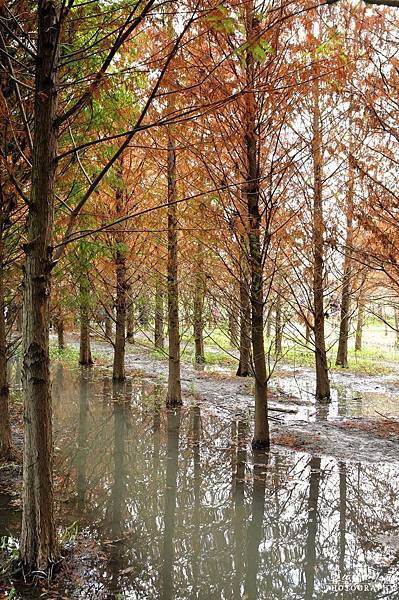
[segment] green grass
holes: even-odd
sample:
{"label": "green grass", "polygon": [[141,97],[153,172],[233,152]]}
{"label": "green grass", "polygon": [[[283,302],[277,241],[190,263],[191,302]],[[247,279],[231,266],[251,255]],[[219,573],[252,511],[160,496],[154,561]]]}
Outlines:
{"label": "green grass", "polygon": [[[398,373],[395,365],[399,365],[399,349],[395,347],[395,332],[388,330],[387,336],[384,325],[373,320],[369,320],[363,332],[363,350],[355,353],[354,346],[354,337],[350,337],[350,344],[348,360],[349,367],[346,371],[362,374],[375,375],[386,375]],[[210,336],[205,335],[205,358],[207,366],[224,367],[234,370],[238,362],[231,354],[234,350],[227,335],[223,330],[218,328],[211,331]],[[314,368],[314,354],[311,348],[307,349],[300,344],[296,344],[291,341],[283,340],[283,355],[279,362],[279,367],[285,364],[310,368]],[[52,360],[59,361],[72,366],[78,365],[79,357],[79,350],[69,347],[61,351],[53,344],[50,348],[50,356]],[[167,361],[167,353],[154,349],[152,340],[140,337],[133,347],[135,352],[139,351],[140,347],[147,349],[154,359]],[[182,337],[181,351],[183,361],[194,364],[194,341],[192,335],[185,333]],[[341,371],[341,367],[335,365],[336,349],[336,344],[328,353],[329,366],[332,371]],[[105,364],[110,361],[109,355],[95,352],[95,361],[97,365]],[[273,339],[269,338],[265,340],[266,349],[273,348]],[[336,338],[336,327],[333,332],[327,330],[327,339]],[[130,343],[126,345],[129,353]],[[273,364],[274,357],[270,356]]]}
{"label": "green grass", "polygon": [[[59,349],[57,345],[50,344],[49,353],[50,351],[50,361],[60,362],[71,367],[79,365],[79,349],[69,346],[63,349]],[[92,355],[94,363],[99,366],[109,363],[110,358],[107,354],[103,354],[99,352],[92,352]]]}
{"label": "green grass", "polygon": [[[392,360],[390,355],[375,350],[369,349],[358,352],[350,351],[348,354],[348,363],[349,365],[347,369],[335,365],[336,350],[332,349],[328,354],[329,368],[333,371],[347,371],[371,375],[382,375],[395,373],[396,369],[392,366],[384,363]],[[314,367],[314,353],[310,350],[303,349],[299,346],[295,346],[284,353],[280,363],[292,365],[299,367]]]}
{"label": "green grass", "polygon": [[67,347],[63,349],[59,349],[58,346],[50,345],[50,361],[57,361],[61,362],[70,366],[78,364],[79,360],[79,351],[75,348]]}

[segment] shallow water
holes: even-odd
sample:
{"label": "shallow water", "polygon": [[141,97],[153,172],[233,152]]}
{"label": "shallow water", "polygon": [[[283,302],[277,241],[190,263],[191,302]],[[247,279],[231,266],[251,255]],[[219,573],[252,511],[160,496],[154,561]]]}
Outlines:
{"label": "shallow water", "polygon": [[[70,370],[60,365],[54,368],[53,381],[57,484],[61,512],[66,525],[76,520],[87,541],[95,539],[101,544],[101,555],[88,554],[80,565],[82,581],[75,598],[182,599],[294,599],[399,597],[399,468],[395,465],[346,462],[280,450],[254,457],[250,450],[251,426],[247,411],[218,414],[193,403],[176,412],[162,409],[164,391],[160,385],[131,380],[115,387],[109,377],[96,370]],[[0,536],[16,528],[17,513],[0,498]],[[338,593],[330,588],[342,580],[358,589]]]}

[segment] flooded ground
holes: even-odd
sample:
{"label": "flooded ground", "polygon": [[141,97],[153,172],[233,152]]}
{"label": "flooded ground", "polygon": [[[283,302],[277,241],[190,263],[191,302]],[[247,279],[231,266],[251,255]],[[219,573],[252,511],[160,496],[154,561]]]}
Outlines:
{"label": "flooded ground", "polygon": [[[75,586],[65,594],[47,597],[181,600],[256,599],[399,598],[399,464],[392,459],[385,461],[382,447],[379,459],[354,451],[345,460],[322,453],[295,452],[274,445],[269,455],[253,455],[250,447],[253,408],[243,401],[219,407],[199,393],[186,394],[184,409],[174,412],[163,409],[164,395],[163,383],[143,377],[130,378],[125,384],[114,386],[106,369],[69,369],[60,364],[54,367],[53,378],[57,506],[61,526],[65,527],[77,522],[88,550],[95,541],[95,551],[83,552],[78,563]],[[18,532],[19,514],[7,496],[0,496],[0,536]],[[288,413],[286,423],[273,422],[273,429],[301,427]],[[275,403],[291,405],[289,398]]]}

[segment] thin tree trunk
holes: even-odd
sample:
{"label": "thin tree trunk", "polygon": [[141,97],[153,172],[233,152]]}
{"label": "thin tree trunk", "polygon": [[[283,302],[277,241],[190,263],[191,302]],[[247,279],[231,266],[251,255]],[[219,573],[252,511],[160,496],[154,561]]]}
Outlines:
{"label": "thin tree trunk", "polygon": [[23,329],[23,307],[19,305],[17,306],[16,325],[16,332],[21,334]]}
{"label": "thin tree trunk", "polygon": [[24,317],[23,321],[24,345],[23,374],[24,396],[24,421],[23,492],[22,526],[20,546],[21,558],[27,572],[34,570],[46,571],[49,566],[58,556],[53,507],[53,473],[52,409],[49,364],[49,317],[50,275],[52,267],[52,241],[55,173],[57,148],[57,134],[55,123],[57,108],[57,76],[59,53],[59,8],[57,2],[49,0],[38,0],[38,31],[34,109],[35,133],[32,157],[32,177],[31,194],[27,224],[27,242],[24,247],[26,257],[24,268]]}
{"label": "thin tree trunk", "polygon": [[[178,406],[182,404],[181,389],[180,344],[179,313],[178,258],[178,228],[177,211],[176,154],[175,141],[173,137],[173,131],[169,128],[167,134],[167,168],[168,228],[167,289],[168,321],[168,385],[166,402],[168,406]],[[167,36],[171,42],[174,38],[174,4],[169,14],[167,21]],[[172,112],[175,107],[174,96],[169,93],[167,110]],[[169,91],[173,93],[174,82],[170,80]]]}
{"label": "thin tree trunk", "polygon": [[[5,310],[4,294],[5,292],[4,281],[3,258],[3,241],[2,236],[3,222],[2,213],[0,212],[0,459],[9,459],[11,455],[11,446],[12,448],[9,408],[9,386],[7,364],[7,346],[6,333]],[[0,211],[2,211],[2,207],[0,205]]]}
{"label": "thin tree trunk", "polygon": [[266,336],[269,340],[270,339],[272,332],[272,306],[270,306],[267,312],[266,321]]}
{"label": "thin tree trunk", "polygon": [[90,333],[90,329],[89,308],[88,304],[89,300],[89,294],[88,283],[84,276],[82,277],[80,283],[80,341],[79,364],[85,366],[89,366],[93,364],[91,352]]}
{"label": "thin tree trunk", "polygon": [[305,343],[306,347],[308,347],[310,342],[311,334],[311,327],[308,318],[310,317],[307,317],[305,323]]}
{"label": "thin tree trunk", "polygon": [[398,308],[395,307],[394,309],[395,327],[395,347],[398,348],[399,346],[399,312]]}
{"label": "thin tree trunk", "polygon": [[280,356],[282,352],[282,307],[281,296],[278,290],[276,300],[275,323],[275,355]]}
{"label": "thin tree trunk", "polygon": [[154,338],[155,336],[154,342],[155,348],[163,350],[164,346],[164,294],[159,276],[156,280],[155,301]]}
{"label": "thin tree trunk", "polygon": [[358,314],[356,330],[355,341],[355,351],[362,351],[362,345],[363,329],[365,318],[365,308],[362,293],[359,298],[358,305]]}
{"label": "thin tree trunk", "polygon": [[238,321],[239,319],[235,297],[231,303],[228,318],[229,335],[230,345],[235,348],[238,346]]}
{"label": "thin tree trunk", "polygon": [[[353,205],[354,183],[354,168],[351,156],[349,156],[349,166],[346,213],[347,212],[345,253],[344,260],[342,288],[341,305],[341,314],[340,323],[339,340],[336,361],[336,365],[348,368],[348,345],[350,318],[351,285],[352,271],[352,256],[353,234]],[[352,145],[350,141],[350,149]]]}
{"label": "thin tree trunk", "polygon": [[104,321],[105,331],[105,335],[108,340],[111,341],[112,337],[112,321],[111,317],[107,314],[106,313]]}
{"label": "thin tree trunk", "polygon": [[250,355],[251,333],[251,308],[250,297],[248,289],[249,286],[247,278],[248,266],[248,259],[246,255],[244,238],[241,241],[242,246],[241,250],[240,271],[240,326],[239,363],[236,375],[240,377],[248,377],[250,373]]}
{"label": "thin tree trunk", "polygon": [[148,298],[144,296],[139,298],[138,309],[138,320],[141,326],[145,328],[148,326],[149,320],[148,306],[149,306]]}
{"label": "thin tree trunk", "polygon": [[58,346],[59,350],[61,350],[65,349],[65,338],[64,321],[61,315],[56,320],[56,326],[57,334]]}
{"label": "thin tree trunk", "polygon": [[168,274],[167,281],[168,315],[168,341],[169,345],[168,350],[169,354],[168,377],[167,405],[172,406],[182,405],[181,392],[180,355],[180,343],[178,293],[178,263],[177,216],[177,207],[175,203],[177,197],[176,184],[176,154],[174,141],[169,134],[167,167],[168,175],[168,255],[167,270]]}
{"label": "thin tree trunk", "polygon": [[126,339],[130,344],[134,344],[135,338],[135,307],[134,303],[131,299],[127,305],[127,324]]}
{"label": "thin tree trunk", "polygon": [[319,92],[318,85],[316,81],[313,86],[313,135],[312,146],[314,177],[313,194],[313,281],[314,315],[315,352],[316,372],[316,398],[320,400],[330,400],[330,387],[325,339],[324,283],[324,231],[322,185],[323,171],[322,167],[321,134],[321,121],[319,103]]}
{"label": "thin tree trunk", "polygon": [[126,255],[124,251],[117,250],[115,259],[116,271],[116,318],[115,339],[114,348],[113,381],[121,381],[125,380],[125,340],[126,318],[126,303],[127,281]]}
{"label": "thin tree trunk", "polygon": [[[254,449],[266,449],[270,443],[269,432],[267,398],[267,384],[266,363],[264,343],[264,310],[263,287],[263,256],[261,232],[261,213],[259,204],[260,194],[259,186],[258,137],[256,123],[256,102],[255,95],[253,91],[246,94],[246,123],[245,142],[247,169],[246,184],[246,192],[248,215],[248,234],[251,276],[251,329],[253,360],[255,380],[255,427],[252,445]],[[258,34],[254,26],[255,20],[255,13],[254,4],[252,0],[246,6],[246,20],[247,38],[250,43]],[[253,55],[251,51],[246,51],[246,77],[248,89],[253,90],[255,73]]]}
{"label": "thin tree trunk", "polygon": [[[116,249],[115,254],[116,284],[116,321],[114,351],[113,376],[113,381],[125,381],[125,347],[127,294],[128,288],[126,258],[126,251],[124,247],[125,241],[125,236],[123,231],[115,234]],[[123,190],[118,188],[116,192],[116,218],[122,217],[123,212]],[[120,176],[122,179],[123,171],[123,162],[120,158]]]}
{"label": "thin tree trunk", "polygon": [[195,277],[194,306],[194,327],[195,361],[195,365],[200,366],[204,365],[205,361],[204,343],[203,336],[204,322],[203,313],[205,294],[204,269],[203,258],[203,247],[201,242],[198,242],[197,253],[197,261]]}

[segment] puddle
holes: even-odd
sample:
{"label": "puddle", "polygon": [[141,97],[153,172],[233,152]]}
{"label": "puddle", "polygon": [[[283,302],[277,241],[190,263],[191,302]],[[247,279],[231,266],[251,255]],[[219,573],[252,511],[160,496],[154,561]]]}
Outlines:
{"label": "puddle", "polygon": [[[94,370],[83,372],[56,365],[53,376],[57,487],[60,514],[67,525],[76,520],[87,541],[96,540],[101,546],[101,557],[88,556],[80,564],[80,579],[70,597],[93,599],[109,598],[182,600],[251,599],[395,598],[399,587],[399,464],[349,462],[274,448],[267,457],[250,452],[251,422],[245,411],[216,411],[193,402],[177,413],[163,410],[163,390],[161,386],[135,379],[117,386]],[[0,536],[16,531],[19,515],[5,497],[0,496]],[[357,588],[339,595],[332,587],[343,581]]]}

